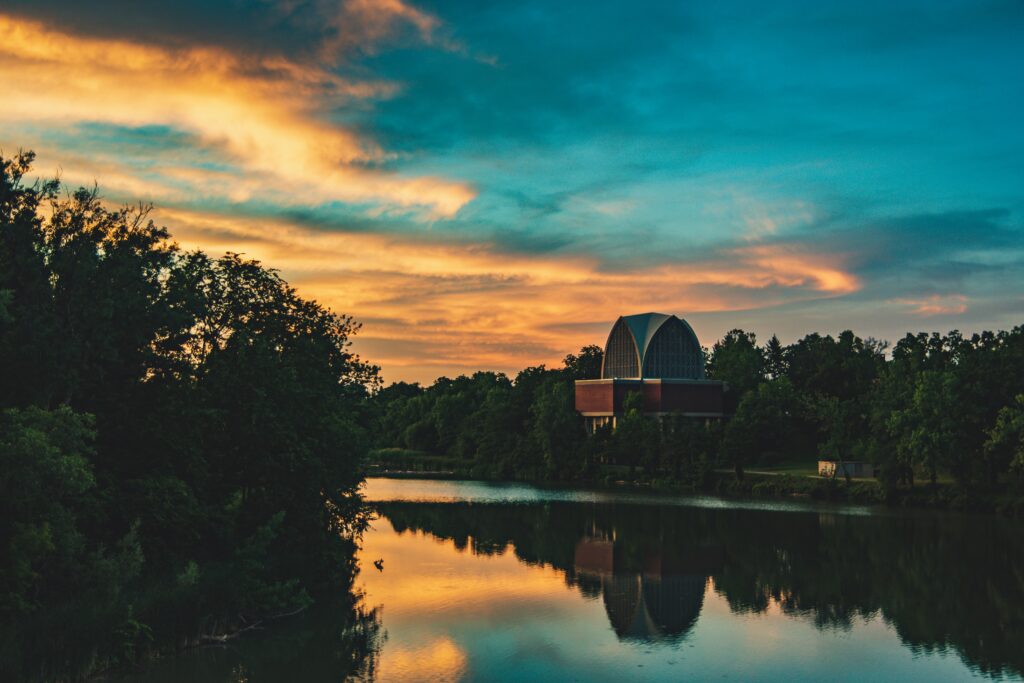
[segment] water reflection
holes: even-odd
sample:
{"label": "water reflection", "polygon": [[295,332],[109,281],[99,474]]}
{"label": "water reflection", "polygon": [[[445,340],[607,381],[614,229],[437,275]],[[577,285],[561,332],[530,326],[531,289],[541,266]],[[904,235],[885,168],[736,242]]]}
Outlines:
{"label": "water reflection", "polygon": [[354,609],[351,600],[339,595],[339,600],[319,605],[302,613],[218,646],[197,648],[178,655],[147,662],[138,671],[101,679],[125,683],[251,683],[297,681],[305,683],[335,683],[349,679],[373,680],[378,677],[379,665],[377,654],[380,644],[380,613]]}
{"label": "water reflection", "polygon": [[625,554],[629,548],[605,535],[590,535],[576,542],[574,553],[574,570],[581,583],[589,577],[597,578],[608,618],[617,636],[623,640],[675,642],[683,638],[697,620],[703,605],[705,588],[711,573],[721,562],[721,550],[714,547],[692,548],[651,548],[643,551],[642,570],[634,570]]}
{"label": "water reflection", "polygon": [[[1019,524],[953,515],[885,514],[826,508],[730,508],[725,501],[688,506],[685,502],[560,492],[448,482],[391,482],[371,490],[380,516],[365,535],[359,557],[361,604],[328,605],[222,647],[164,660],[125,680],[199,683],[305,681],[591,681],[725,680],[807,682],[1021,680],[1024,669],[1024,534]],[[382,502],[382,489],[406,500]],[[372,565],[383,557],[383,572]]]}
{"label": "water reflection", "polygon": [[774,614],[812,625],[820,632],[847,632],[868,623],[895,633],[903,647],[916,654],[954,653],[975,671],[994,677],[1018,677],[1024,669],[1024,574],[1020,570],[1024,546],[1019,527],[993,520],[942,515],[852,516],[818,512],[787,513],[671,506],[567,503],[558,501],[531,505],[381,502],[377,509],[399,534],[413,529],[487,557],[511,551],[521,563],[558,569],[567,583],[588,597],[600,598],[611,629],[622,643],[677,645],[686,640],[700,620],[708,595],[722,601],[733,616]]}

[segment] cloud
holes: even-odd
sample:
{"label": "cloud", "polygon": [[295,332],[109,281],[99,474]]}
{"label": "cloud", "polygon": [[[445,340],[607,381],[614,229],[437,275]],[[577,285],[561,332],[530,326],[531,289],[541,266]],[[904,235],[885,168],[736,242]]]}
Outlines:
{"label": "cloud", "polygon": [[903,299],[894,299],[895,303],[910,307],[910,311],[914,316],[929,317],[940,315],[956,315],[965,313],[968,309],[966,296],[953,294],[944,296],[933,295],[921,300]]}
{"label": "cloud", "polygon": [[[1021,105],[1020,90],[1006,87],[1021,68],[1020,11],[968,3],[888,13],[885,36],[877,32],[879,9],[851,2],[814,10],[784,1],[756,16],[733,4],[545,2],[484,3],[461,0],[304,0],[236,2],[113,0],[98,7],[70,0],[9,0],[0,14],[0,75],[6,99],[0,114],[0,146],[35,148],[41,173],[59,164],[68,184],[98,185],[109,201],[148,199],[183,246],[243,252],[280,269],[301,291],[366,322],[358,348],[392,379],[432,380],[437,374],[553,363],[584,343],[601,343],[616,315],[653,309],[685,315],[706,344],[736,325],[789,341],[808,332],[844,329],[892,339],[913,324],[995,327],[1018,323],[1024,277],[1022,129],[1012,117]],[[920,24],[907,41],[899,33]]]}
{"label": "cloud", "polygon": [[[284,202],[318,203],[338,201],[418,212],[425,218],[451,217],[476,195],[466,183],[428,176],[406,177],[372,168],[390,157],[372,140],[324,119],[322,109],[389,95],[397,86],[393,83],[349,80],[317,67],[277,57],[250,59],[214,47],[160,48],[120,39],[85,38],[55,31],[39,23],[0,16],[0,69],[5,85],[5,106],[0,113],[0,122],[10,126],[30,121],[34,125],[62,126],[87,121],[126,127],[161,125],[185,131],[234,170],[233,186],[240,196],[273,196]],[[196,167],[169,170],[188,189],[203,188],[212,175]]]}
{"label": "cloud", "polygon": [[400,0],[349,0],[345,2],[319,2],[321,9],[317,14],[326,18],[326,25],[330,27],[328,35],[320,46],[319,53],[323,59],[336,60],[354,52],[374,52],[376,45],[393,38],[403,26],[412,28],[419,40],[428,45],[438,46],[451,51],[460,52],[464,48],[453,40],[442,35],[442,23],[437,17]]}
{"label": "cloud", "polygon": [[40,21],[62,33],[106,39],[120,39],[131,35],[133,42],[165,48],[218,45],[235,54],[284,57],[296,62],[336,64],[353,60],[362,54],[376,53],[385,45],[419,43],[443,48],[456,43],[447,35],[447,27],[437,17],[402,0],[313,0],[210,2],[206,0],[178,0],[171,4],[158,0],[109,0],[99,5],[86,6],[75,0],[50,0],[43,4],[31,0],[7,0],[4,10],[13,16]]}
{"label": "cloud", "polygon": [[690,263],[671,263],[628,270],[607,271],[593,255],[514,253],[494,244],[455,241],[431,234],[393,235],[360,231],[318,230],[280,218],[232,217],[163,208],[156,216],[172,227],[174,236],[187,248],[201,247],[215,253],[231,248],[280,268],[300,291],[367,322],[358,343],[360,353],[384,365],[387,379],[410,378],[428,382],[439,374],[489,368],[512,372],[529,365],[559,362],[565,354],[585,344],[603,341],[603,332],[595,333],[595,320],[651,309],[686,313],[742,309],[841,296],[855,292],[862,283],[845,269],[843,257],[796,245],[741,244]]}

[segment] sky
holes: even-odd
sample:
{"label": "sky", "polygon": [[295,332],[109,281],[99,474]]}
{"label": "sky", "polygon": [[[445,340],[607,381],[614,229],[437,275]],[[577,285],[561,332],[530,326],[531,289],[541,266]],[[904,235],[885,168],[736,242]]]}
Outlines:
{"label": "sky", "polygon": [[1,0],[0,5],[0,148],[7,157],[19,149],[36,150],[36,173],[60,176],[69,187],[95,183],[110,204],[150,202],[182,248],[241,252],[279,270],[301,292],[363,323],[354,348],[381,368],[385,381],[431,382],[440,375],[552,365],[587,343],[602,345],[617,316],[656,310],[686,317],[706,347],[734,327],[791,342],[810,332],[835,334],[845,329],[894,342],[909,331],[1006,329],[1024,323],[1024,7],[1018,0],[951,2],[682,2],[330,0],[111,0]]}

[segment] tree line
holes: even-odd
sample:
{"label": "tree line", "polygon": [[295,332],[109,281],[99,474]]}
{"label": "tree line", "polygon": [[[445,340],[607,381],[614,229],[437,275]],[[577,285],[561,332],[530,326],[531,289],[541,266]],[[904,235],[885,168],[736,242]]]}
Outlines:
{"label": "tree line", "polygon": [[846,331],[835,337],[811,334],[786,347],[774,336],[760,348],[754,335],[735,329],[718,342],[708,356],[708,375],[726,381],[733,389],[735,412],[723,429],[720,456],[742,476],[744,467],[792,458],[859,460],[875,463],[886,486],[913,486],[916,476],[935,483],[941,473],[951,476],[962,487],[993,486],[1010,481],[1020,483],[1024,470],[1024,326],[1007,331],[983,332],[967,337],[958,332],[906,334],[886,355],[887,344]]}
{"label": "tree line", "polygon": [[0,159],[0,662],[4,680],[70,678],[134,659],[141,651],[232,632],[269,615],[301,609],[319,595],[346,595],[353,575],[356,535],[365,520],[357,490],[362,478],[361,459],[369,443],[365,399],[379,382],[376,368],[352,354],[349,343],[359,324],[299,295],[274,271],[234,253],[215,258],[200,251],[183,251],[149,217],[148,206],[105,209],[95,188],[66,192],[57,180],[29,182],[32,153]]}
{"label": "tree line", "polygon": [[[875,463],[886,488],[911,487],[922,478],[933,483],[946,474],[962,487],[991,487],[1020,482],[1024,474],[1024,328],[984,333],[966,337],[958,332],[906,334],[887,354],[888,344],[845,331],[836,337],[813,333],[785,346],[774,336],[761,346],[753,333],[733,329],[705,353],[707,377],[726,382],[726,420],[708,423],[670,414],[659,419],[643,413],[640,393],[629,395],[615,430],[606,427],[589,436],[574,409],[573,380],[600,377],[601,349],[592,345],[566,357],[561,368],[530,367],[511,378],[501,373],[479,372],[470,377],[442,378],[429,387],[403,383],[391,384],[369,399],[376,417],[375,445],[380,448],[400,448],[443,457],[437,464],[486,477],[540,479],[592,479],[616,465],[627,475],[668,478],[700,489],[710,485],[715,469],[729,468],[742,480],[747,469],[797,462],[812,466],[819,458]],[[377,451],[386,465],[389,451]]]}
{"label": "tree line", "polygon": [[455,378],[440,377],[430,388],[403,382],[396,382],[374,393],[368,403],[373,420],[373,435],[378,461],[387,462],[396,455],[387,449],[402,449],[416,453],[442,457],[440,466],[453,467],[479,477],[534,480],[578,478],[590,471],[588,463],[592,458],[581,420],[574,407],[573,380],[599,376],[602,356],[600,347],[586,346],[577,354],[567,355],[561,368],[549,369],[542,365],[525,369],[511,379],[503,373],[481,372]]}

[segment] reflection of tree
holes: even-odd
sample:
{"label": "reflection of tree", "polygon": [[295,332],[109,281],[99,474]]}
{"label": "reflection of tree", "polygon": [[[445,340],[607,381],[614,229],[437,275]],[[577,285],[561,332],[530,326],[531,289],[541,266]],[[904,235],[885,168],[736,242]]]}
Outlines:
{"label": "reflection of tree", "polygon": [[582,515],[576,506],[486,506],[463,504],[421,504],[389,503],[378,506],[398,533],[412,528],[452,541],[457,548],[471,547],[474,553],[489,555],[503,553],[511,545],[517,557],[526,563],[551,566],[564,571],[567,582],[592,599],[601,596],[614,631],[622,639],[651,640],[677,640],[683,638],[699,617],[708,576],[720,561],[721,551],[702,545],[700,534],[683,541],[682,529],[675,530],[673,545],[664,544],[650,529],[672,528],[672,515],[663,516],[658,508],[633,508],[631,516],[624,518],[617,509],[597,507]]}
{"label": "reflection of tree", "polygon": [[274,623],[272,627],[254,630],[222,647],[197,648],[174,657],[162,658],[147,664],[142,672],[119,680],[152,683],[179,683],[183,681],[228,681],[234,683],[242,681],[302,681],[306,683],[333,683],[350,680],[374,681],[378,672],[378,652],[386,635],[381,627],[381,616],[378,610],[366,610],[354,604],[351,595],[346,593],[336,599],[317,604],[305,612]]}
{"label": "reflection of tree", "polygon": [[705,577],[712,576],[715,588],[735,612],[762,612],[775,603],[787,614],[812,620],[820,628],[849,628],[854,618],[880,615],[892,625],[905,645],[920,651],[953,649],[972,667],[990,674],[1024,672],[1024,568],[1024,535],[1019,527],[998,520],[949,515],[854,516],[830,514],[645,506],[556,503],[534,506],[387,503],[378,507],[397,530],[418,529],[483,554],[503,552],[510,546],[522,562],[552,566],[565,572],[566,581],[591,597],[602,596],[614,629],[621,638],[679,638],[691,628],[701,610]]}

